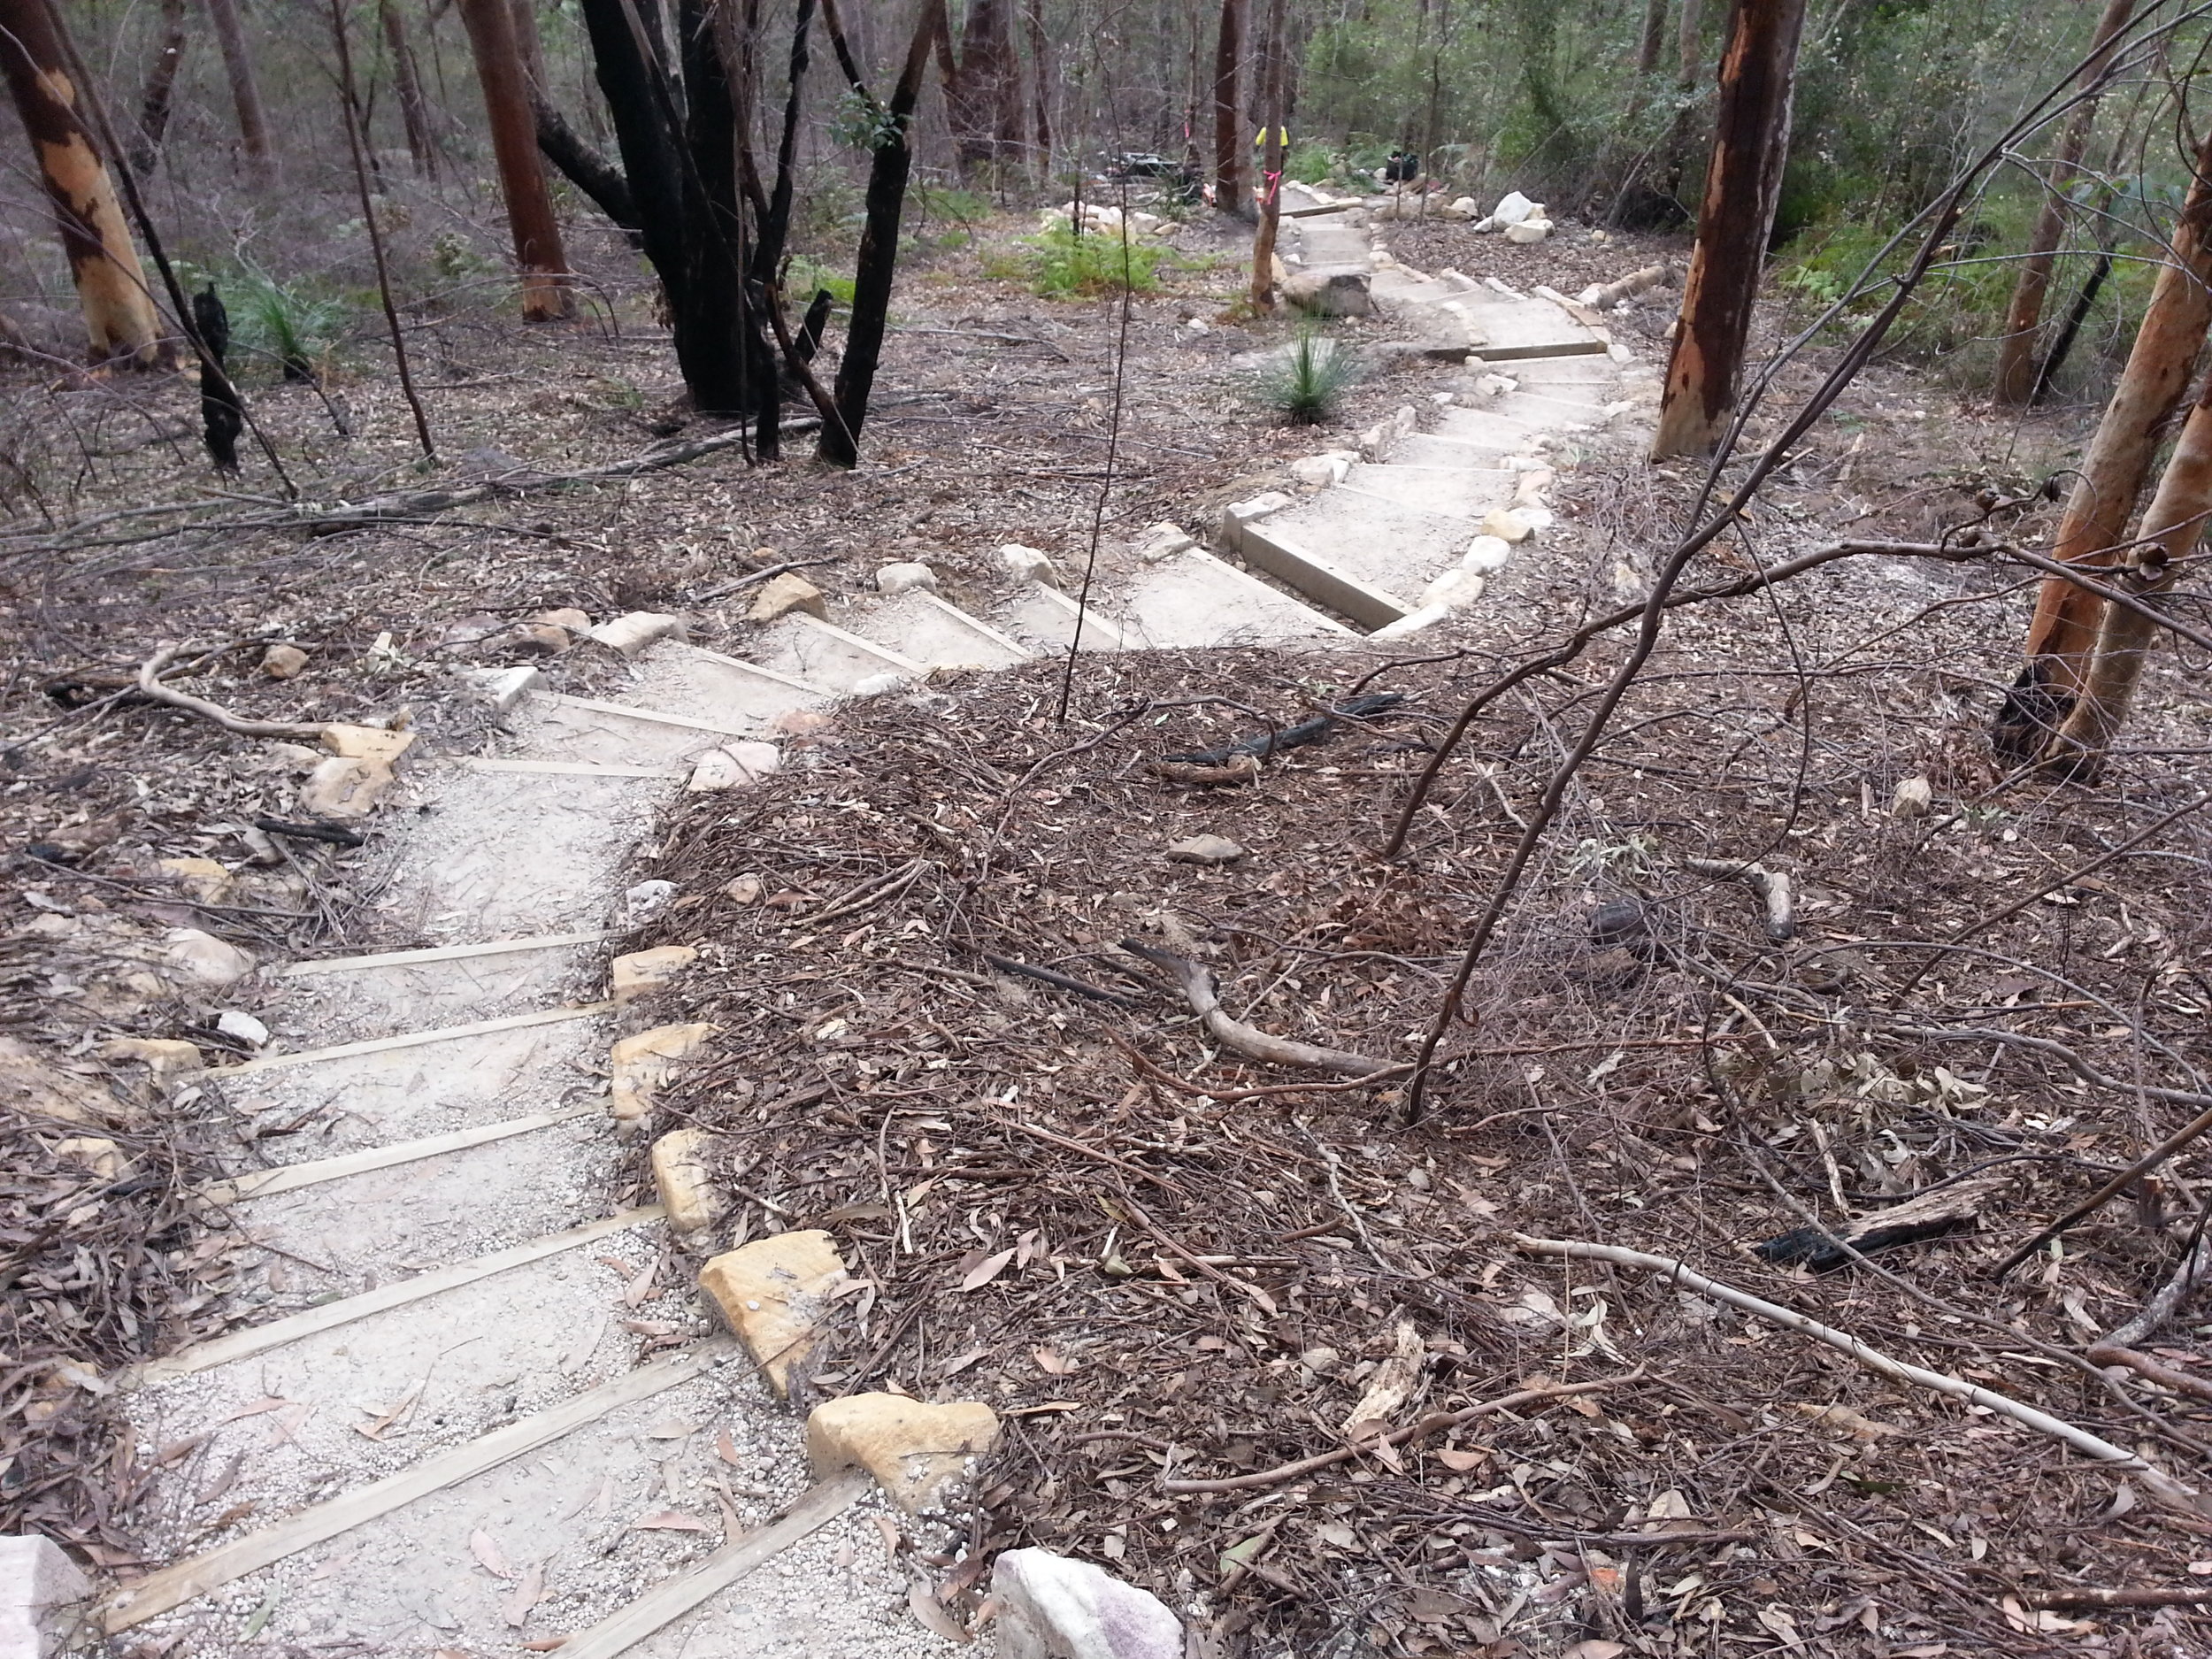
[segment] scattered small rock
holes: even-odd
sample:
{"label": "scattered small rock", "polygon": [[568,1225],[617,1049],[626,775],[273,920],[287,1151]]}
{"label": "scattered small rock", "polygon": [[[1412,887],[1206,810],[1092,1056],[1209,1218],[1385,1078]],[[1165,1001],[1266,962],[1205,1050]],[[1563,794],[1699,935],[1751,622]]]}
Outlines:
{"label": "scattered small rock", "polygon": [[271,1036],[265,1024],[255,1017],[239,1010],[225,1010],[219,1015],[216,1029],[221,1033],[245,1042],[257,1048],[265,1046]]}
{"label": "scattered small rock", "polygon": [[687,625],[682,618],[666,613],[641,611],[627,613],[586,630],[585,636],[628,657],[634,657],[655,642],[672,637],[681,640],[687,636]]}
{"label": "scattered small rock", "polygon": [[970,1459],[989,1453],[997,1440],[999,1422],[990,1407],[979,1402],[928,1402],[889,1393],[868,1393],[826,1402],[810,1414],[805,1432],[810,1462],[818,1478],[855,1465],[868,1471],[898,1507],[910,1514],[942,1509],[970,1471]]}
{"label": "scattered small rock", "polygon": [[729,881],[724,887],[724,894],[734,902],[742,905],[749,905],[759,902],[764,893],[764,885],[760,877],[755,874],[743,874]]}
{"label": "scattered small rock", "polygon": [[817,1326],[827,1307],[829,1295],[847,1281],[847,1269],[826,1230],[801,1229],[759,1240],[711,1258],[700,1271],[699,1287],[713,1301],[730,1329],[741,1339],[778,1396],[788,1398],[792,1371],[802,1365],[815,1344]]}
{"label": "scattered small rock", "polygon": [[1494,509],[1481,520],[1480,534],[1513,545],[1526,541],[1534,533],[1535,527],[1526,509]]}
{"label": "scattered small rock", "polygon": [[270,645],[265,651],[259,664],[262,672],[272,679],[288,680],[296,677],[303,671],[309,662],[308,654],[298,647],[285,642]]}
{"label": "scattered small rock", "polygon": [[826,604],[819,589],[797,572],[786,572],[769,580],[759,588],[749,612],[749,619],[756,622],[772,621],[798,610],[821,619],[826,619]]}
{"label": "scattered small rock", "polygon": [[1186,1638],[1180,1620],[1152,1594],[1118,1580],[1094,1563],[1073,1560],[1038,1548],[1003,1551],[993,1564],[992,1597],[998,1609],[997,1640],[1000,1659],[1185,1659]]}
{"label": "scattered small rock", "polygon": [[1924,776],[1915,776],[1900,781],[1894,791],[1891,807],[1892,816],[1898,818],[1914,818],[1927,815],[1932,807],[1932,787],[1930,780]]}
{"label": "scattered small rock", "polygon": [[1167,848],[1165,855],[1169,861],[1206,866],[1217,866],[1233,863],[1247,856],[1247,849],[1227,838],[1205,833],[1177,842]]}
{"label": "scattered small rock", "polygon": [[324,748],[335,757],[376,762],[389,767],[416,741],[414,733],[360,725],[334,724],[322,727],[321,739]]}
{"label": "scattered small rock", "polygon": [[626,890],[624,895],[624,915],[626,922],[632,926],[641,925],[659,912],[674,896],[678,889],[675,883],[660,878],[639,882]]}
{"label": "scattered small rock", "polygon": [[230,872],[217,861],[204,857],[180,857],[158,860],[156,868],[163,874],[176,881],[192,899],[204,904],[221,904],[229,895],[235,881]]}
{"label": "scattered small rock", "polygon": [[710,792],[749,786],[776,772],[780,767],[781,753],[775,744],[757,741],[737,741],[706,752],[696,763],[686,787],[690,792]]}
{"label": "scattered small rock", "polygon": [[526,664],[501,669],[462,670],[462,678],[474,694],[488,703],[496,714],[509,713],[529,692],[541,688],[546,682],[541,672]]}

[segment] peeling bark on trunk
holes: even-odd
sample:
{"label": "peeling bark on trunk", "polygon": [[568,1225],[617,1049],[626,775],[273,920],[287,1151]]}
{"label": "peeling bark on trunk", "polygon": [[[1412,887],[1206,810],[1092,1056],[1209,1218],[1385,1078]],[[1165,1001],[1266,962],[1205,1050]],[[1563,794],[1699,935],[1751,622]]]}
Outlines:
{"label": "peeling bark on trunk", "polygon": [[224,63],[239,127],[242,147],[255,179],[266,184],[273,175],[273,160],[266,119],[235,0],[206,0]]}
{"label": "peeling bark on trunk", "polygon": [[142,92],[136,128],[129,144],[128,165],[142,178],[150,174],[157,165],[173,110],[175,82],[188,39],[186,0],[162,0],[163,32],[156,57]]}
{"label": "peeling bark on trunk", "polygon": [[1709,452],[1735,403],[1742,360],[1787,156],[1793,73],[1806,0],[1736,0],[1720,74],[1717,128],[1691,264],[1651,459]]}
{"label": "peeling bark on trunk", "polygon": [[[2124,568],[2116,572],[2110,584],[2139,598],[2156,594],[2172,584],[2183,561],[2195,550],[2212,510],[2212,380],[2208,382],[2184,427],[2141,525],[2142,544],[2132,550]],[[2148,618],[2107,602],[2079,695],[2044,757],[2050,769],[2078,781],[2091,781],[2101,768],[2102,756],[2123,728],[2157,628]]]}
{"label": "peeling bark on trunk", "polygon": [[150,368],[163,361],[159,326],[135,249],[106,166],[78,107],[78,91],[67,72],[59,24],[44,0],[0,0],[0,63],[35,156],[78,293],[93,362]]}
{"label": "peeling bark on trunk", "polygon": [[508,0],[458,0],[484,99],[521,282],[522,313],[528,321],[552,321],[567,319],[572,311],[565,252],[538,150],[535,119],[530,105],[527,78]]}
{"label": "peeling bark on trunk", "polygon": [[[2162,265],[2129,357],[2081,467],[2051,549],[2051,557],[2062,562],[2108,565],[2149,474],[2159,433],[2180,404],[2212,316],[2212,136],[2208,136],[2195,158],[2195,174],[2175,231],[2170,257]],[[2024,649],[2027,660],[1992,726],[1992,743],[1999,756],[2016,764],[2032,760],[2070,715],[2099,631],[2104,603],[2060,578],[2043,582]]]}
{"label": "peeling bark on trunk", "polygon": [[1240,87],[1243,53],[1244,0],[1221,0],[1217,38],[1213,88],[1216,204],[1217,210],[1239,218],[1248,218],[1252,211],[1244,157],[1245,143],[1240,106]]}
{"label": "peeling bark on trunk", "polygon": [[[2090,96],[2076,107],[2062,133],[2052,159],[2046,199],[2030,235],[2008,308],[1993,391],[1997,403],[2017,406],[2030,403],[2034,393],[2040,319],[2066,219],[2069,190],[2080,174],[2080,162],[2095,121],[2098,99]],[[2090,56],[2080,78],[2082,87],[2093,87],[2108,70],[2116,39],[2131,18],[2136,0],[2109,0],[2092,37]]]}
{"label": "peeling bark on trunk", "polygon": [[435,128],[421,86],[419,68],[403,20],[392,0],[380,0],[380,21],[392,64],[394,83],[411,160],[419,173],[434,180],[440,172]]}

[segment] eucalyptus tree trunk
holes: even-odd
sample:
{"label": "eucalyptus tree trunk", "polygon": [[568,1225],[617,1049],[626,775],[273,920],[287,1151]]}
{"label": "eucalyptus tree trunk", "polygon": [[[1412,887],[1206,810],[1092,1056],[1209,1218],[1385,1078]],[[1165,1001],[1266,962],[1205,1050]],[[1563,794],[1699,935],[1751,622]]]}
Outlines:
{"label": "eucalyptus tree trunk", "polygon": [[[2159,434],[2181,403],[2212,314],[2212,134],[2208,134],[2194,159],[2194,177],[2128,360],[2080,467],[2050,551],[2055,560],[2094,567],[2110,565],[2149,474]],[[2014,764],[2033,761],[2064,726],[2080,692],[2102,620],[2105,602],[2059,577],[2043,581],[2024,646],[2025,662],[1992,726],[1992,747]]]}
{"label": "eucalyptus tree trunk", "polygon": [[156,366],[165,359],[158,321],[129,229],[93,132],[78,108],[78,95],[58,20],[45,0],[0,0],[0,62],[42,175],[85,320],[91,361],[139,368]]}
{"label": "eucalyptus tree trunk", "polygon": [[242,148],[255,180],[265,185],[273,176],[273,165],[267,121],[235,0],[207,0],[208,10],[226,69],[240,133]]}
{"label": "eucalyptus tree trunk", "polygon": [[184,0],[161,0],[163,28],[159,47],[142,91],[136,127],[128,142],[128,165],[142,178],[150,174],[157,165],[173,111],[175,83],[187,42],[187,7]]}
{"label": "eucalyptus tree trunk", "polygon": [[[2109,585],[2143,600],[2171,586],[2184,561],[2195,550],[2212,508],[2212,381],[2208,381],[2181,433],[2140,528],[2137,544],[2108,580]],[[2088,781],[2101,770],[2103,755],[2124,726],[2155,631],[2155,623],[2139,612],[2107,601],[2077,699],[2043,756],[2047,768],[2078,780]]]}
{"label": "eucalyptus tree trunk", "polygon": [[[2098,98],[2092,94],[2077,105],[2062,132],[2052,158],[2045,199],[2024,250],[2001,341],[1993,394],[1997,403],[2017,406],[2030,403],[2035,391],[2040,320],[2059,247],[2064,234],[2070,188],[2080,175],[2080,163],[2096,119]],[[2079,79],[2084,89],[2096,88],[2109,68],[2116,40],[2133,15],[2135,0],[2108,0],[2092,38],[2090,54]]]}
{"label": "eucalyptus tree trunk", "polygon": [[1651,459],[1710,451],[1734,403],[1787,155],[1795,62],[1806,0],[1736,0],[1720,72],[1714,145]]}
{"label": "eucalyptus tree trunk", "polygon": [[539,153],[527,78],[509,0],[457,0],[485,104],[521,283],[522,314],[528,321],[560,321],[572,313],[565,255]]}

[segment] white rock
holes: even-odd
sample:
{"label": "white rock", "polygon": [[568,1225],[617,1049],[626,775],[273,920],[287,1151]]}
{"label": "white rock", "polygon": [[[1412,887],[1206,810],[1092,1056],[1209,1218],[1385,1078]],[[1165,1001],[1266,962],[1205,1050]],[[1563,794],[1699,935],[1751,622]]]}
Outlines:
{"label": "white rock", "polygon": [[624,913],[626,921],[634,926],[642,923],[659,912],[674,896],[678,889],[675,882],[656,879],[638,882],[625,891],[624,897]]}
{"label": "white rock", "polygon": [[1506,227],[1504,234],[1507,241],[1517,244],[1529,244],[1541,242],[1549,236],[1553,227],[1549,220],[1530,219]]}
{"label": "white rock", "polygon": [[1001,1659],[1185,1659],[1185,1638],[1181,1623],[1169,1608],[1152,1594],[1113,1578],[1100,1567],[1033,1548],[1005,1551],[995,1559],[992,1578],[992,1598],[998,1607],[997,1643]]}
{"label": "white rock", "polygon": [[1392,415],[1390,424],[1396,435],[1402,437],[1413,435],[1418,429],[1418,411],[1414,405],[1401,405]]}
{"label": "white rock", "polygon": [[1427,585],[1421,596],[1421,609],[1438,605],[1455,611],[1480,599],[1486,586],[1485,576],[1463,565],[1453,566]]}
{"label": "white rock", "polygon": [[1056,588],[1059,586],[1058,573],[1050,557],[1041,549],[1019,544],[1005,544],[996,549],[996,556],[1001,565],[1016,581],[1033,582]]}
{"label": "white rock", "polygon": [[1285,301],[1303,311],[1321,317],[1369,316],[1373,308],[1369,273],[1341,269],[1295,273],[1280,284]]}
{"label": "white rock", "polygon": [[510,713],[528,693],[542,688],[546,681],[541,671],[527,664],[502,669],[464,669],[459,673],[472,693],[500,714]]}
{"label": "white rock", "polygon": [[1518,382],[1506,376],[1488,372],[1479,376],[1476,382],[1476,389],[1480,396],[1489,399],[1518,391]]}
{"label": "white rock", "polygon": [[1512,503],[1515,507],[1544,511],[1544,496],[1556,479],[1555,470],[1547,466],[1534,466],[1522,472],[1517,484]]}
{"label": "white rock", "polygon": [[1491,574],[1503,568],[1511,558],[1511,545],[1501,537],[1485,534],[1475,537],[1460,560],[1460,567],[1482,575]]}
{"label": "white rock", "polygon": [[349,819],[368,816],[382,795],[397,780],[390,764],[378,760],[333,755],[317,764],[300,787],[299,797],[302,809],[311,817],[331,819]]}
{"label": "white rock", "polygon": [[42,1659],[59,1652],[74,1632],[73,1607],[88,1601],[94,1591],[89,1580],[57,1544],[39,1534],[0,1537],[0,1659]]}
{"label": "white rock", "polygon": [[165,933],[162,959],[173,976],[191,982],[212,986],[228,986],[253,973],[257,964],[250,953],[199,929],[173,928]]}
{"label": "white rock", "polygon": [[1455,217],[1471,219],[1480,217],[1480,209],[1473,197],[1463,196],[1449,204],[1449,210]]}
{"label": "white rock", "polygon": [[1535,203],[1517,190],[1509,192],[1499,201],[1489,217],[1499,227],[1508,227],[1520,223],[1532,217],[1541,217],[1541,205]]}
{"label": "white rock", "polygon": [[1317,488],[1326,488],[1342,481],[1357,457],[1343,451],[1333,451],[1294,461],[1289,469],[1293,477],[1302,485]]}
{"label": "white rock", "polygon": [[1533,509],[1498,509],[1486,513],[1481,524],[1481,535],[1515,544],[1528,540],[1539,526],[1532,521]]}
{"label": "white rock", "polygon": [[911,677],[894,671],[864,678],[850,687],[849,695],[855,698],[866,699],[890,695],[905,688],[912,683]]}
{"label": "white rock", "polygon": [[217,1030],[221,1033],[239,1039],[256,1048],[265,1046],[271,1034],[265,1024],[255,1017],[238,1010],[225,1010],[217,1018]]}
{"label": "white rock", "polygon": [[772,742],[740,741],[707,751],[696,763],[686,787],[690,792],[716,791],[750,785],[779,771],[782,751]]}
{"label": "white rock", "polygon": [[1490,233],[1499,228],[1498,222],[1494,216],[1485,216],[1471,227],[1476,233]]}
{"label": "white rock", "polygon": [[1452,607],[1443,604],[1428,604],[1417,608],[1368,636],[1376,640],[1394,640],[1409,636],[1445,620],[1452,614]]}
{"label": "white rock", "polygon": [[874,581],[878,591],[887,595],[895,595],[918,590],[934,593],[939,591],[939,580],[932,567],[922,562],[899,562],[882,565],[875,572]]}
{"label": "white rock", "polygon": [[1893,795],[1891,809],[1892,816],[1900,818],[1912,818],[1924,816],[1931,810],[1932,803],[1932,787],[1930,780],[1924,776],[1914,776],[1899,781]]}

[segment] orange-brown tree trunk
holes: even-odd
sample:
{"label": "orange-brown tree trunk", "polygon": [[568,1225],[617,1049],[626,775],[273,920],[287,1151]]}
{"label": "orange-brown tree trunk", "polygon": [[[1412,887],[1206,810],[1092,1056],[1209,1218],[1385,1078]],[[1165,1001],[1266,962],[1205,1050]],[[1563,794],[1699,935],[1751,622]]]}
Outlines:
{"label": "orange-brown tree trunk", "polygon": [[68,73],[60,23],[44,0],[0,0],[0,64],[36,157],[86,322],[93,362],[150,368],[165,359],[158,321],[111,175],[78,106],[79,92]]}
{"label": "orange-brown tree trunk", "polygon": [[[2110,564],[2150,472],[2159,432],[2180,404],[2212,314],[2212,136],[2208,134],[2195,158],[2195,174],[2173,237],[2170,258],[2162,266],[2128,360],[2078,472],[2050,551],[2055,560],[2098,566]],[[2103,601],[2055,576],[2043,581],[2024,646],[2026,661],[1993,726],[1992,744],[2001,757],[2017,764],[2033,759],[2070,714],[2102,621]]]}
{"label": "orange-brown tree trunk", "polygon": [[1736,400],[1742,361],[1787,154],[1795,63],[1806,0],[1735,0],[1720,72],[1715,134],[1697,232],[1651,456],[1653,461],[1710,451]]}
{"label": "orange-brown tree trunk", "polygon": [[537,144],[536,126],[513,12],[507,0],[458,0],[483,95],[522,285],[522,308],[526,320],[544,321],[565,319],[572,311],[564,250]]}
{"label": "orange-brown tree trunk", "polygon": [[[2141,598],[2171,586],[2181,563],[2197,546],[2212,508],[2212,380],[2208,381],[2190,415],[2142,521],[2139,541],[2107,584]],[[2044,757],[2054,770],[2084,780],[2098,771],[2102,755],[2124,726],[2156,628],[2153,621],[2139,612],[2107,602],[2078,699]]]}
{"label": "orange-brown tree trunk", "polygon": [[[2028,404],[2034,392],[2040,319],[2066,219],[2070,189],[2080,173],[2080,163],[2093,126],[2098,99],[2087,96],[2076,108],[2062,132],[2052,159],[2046,199],[2032,230],[2008,308],[1993,391],[1997,403],[2017,406]],[[2079,83],[2093,88],[2108,68],[2116,39],[2132,16],[2135,0],[2108,0],[2095,29]]]}
{"label": "orange-brown tree trunk", "polygon": [[240,131],[242,147],[256,178],[265,183],[273,174],[273,157],[265,114],[235,0],[206,0],[226,70]]}
{"label": "orange-brown tree trunk", "polygon": [[1259,219],[1255,239],[1248,299],[1255,311],[1272,309],[1277,241],[1279,236],[1281,176],[1286,161],[1285,125],[1284,19],[1285,0],[1271,0],[1259,61],[1263,124],[1258,146],[1261,160]]}

